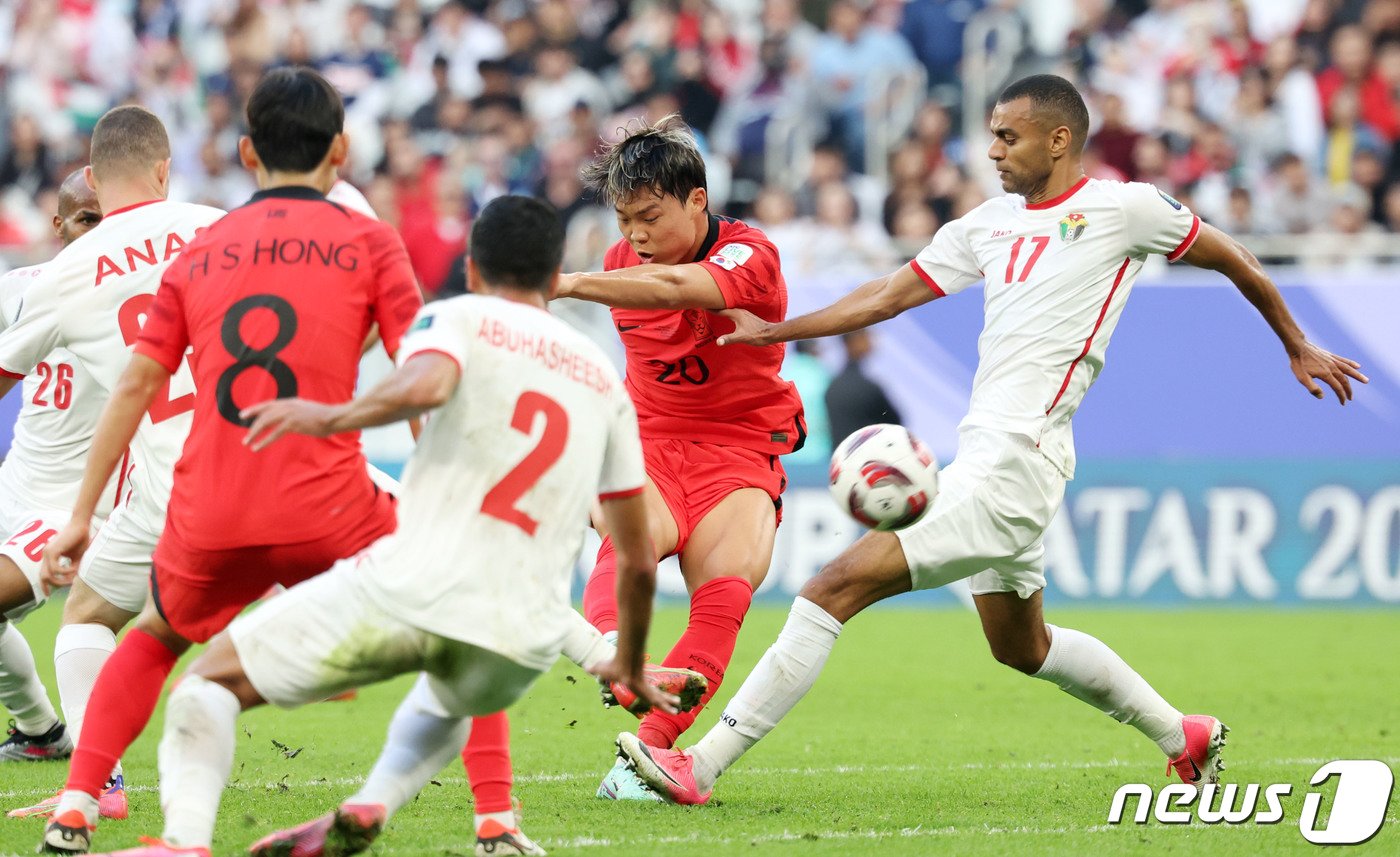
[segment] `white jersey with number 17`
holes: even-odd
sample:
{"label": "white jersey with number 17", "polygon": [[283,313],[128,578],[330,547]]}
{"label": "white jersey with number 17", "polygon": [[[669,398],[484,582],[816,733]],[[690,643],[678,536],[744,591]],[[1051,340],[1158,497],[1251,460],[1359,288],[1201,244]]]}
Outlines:
{"label": "white jersey with number 17", "polygon": [[[16,420],[10,449],[0,467],[0,509],[24,515],[46,510],[63,511],[71,509],[81,482],[94,431],[105,398],[93,393],[93,380],[85,368],[64,348],[50,351],[23,380],[21,409]],[[0,277],[0,333],[14,324],[23,308],[28,290],[42,275],[43,265],[16,269]],[[96,513],[103,518],[111,511],[116,491],[104,493]],[[19,524],[0,515],[0,529]]]}
{"label": "white jersey with number 17", "polygon": [[927,285],[941,295],[956,293],[985,277],[985,318],[969,410],[960,426],[989,428],[1030,437],[1067,478],[1073,478],[1075,461],[1070,420],[1104,365],[1105,353],[1135,279],[1148,255],[1161,254],[1173,262],[1188,252],[1200,231],[1200,218],[1151,184],[1082,179],[1062,196],[1032,205],[1016,194],[987,201],[963,217],[944,225],[910,264]]}
{"label": "white jersey with number 17", "polygon": [[[194,239],[196,231],[221,218],[225,212],[206,206],[158,200],[107,212],[100,224],[61,251],[26,292],[25,303],[16,322],[0,334],[0,370],[11,375],[30,375],[55,348],[66,348],[91,375],[99,394],[105,401],[129,363],[133,347],[166,267],[176,262],[182,248]],[[155,533],[161,530],[174,468],[190,426],[195,386],[187,364],[183,362],[166,387],[158,392],[132,443],[129,481],[132,496]]]}
{"label": "white jersey with number 17", "polygon": [[489,649],[531,669],[547,670],[557,658],[571,617],[570,582],[593,500],[640,494],[646,480],[635,410],[615,369],[600,349],[583,335],[541,309],[492,297],[469,295],[431,304],[422,310],[399,349],[400,364],[428,351],[448,356],[462,368],[456,391],[428,420],[404,474],[396,532],[375,543],[357,559],[366,584],[386,612],[422,630]]}

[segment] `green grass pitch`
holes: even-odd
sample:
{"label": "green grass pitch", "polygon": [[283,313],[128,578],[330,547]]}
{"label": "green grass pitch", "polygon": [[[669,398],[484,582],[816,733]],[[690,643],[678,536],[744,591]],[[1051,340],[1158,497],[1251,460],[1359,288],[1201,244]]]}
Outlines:
{"label": "green grass pitch", "polygon": [[[525,802],[525,830],[554,854],[701,855],[986,854],[1304,854],[1317,850],[1300,836],[1297,820],[1309,777],[1324,761],[1349,758],[1381,759],[1400,772],[1400,618],[1388,611],[1054,611],[1049,620],[1096,634],[1114,647],[1175,703],[1190,711],[1214,712],[1232,726],[1226,781],[1294,784],[1280,825],[1105,825],[1112,794],[1126,781],[1165,785],[1162,756],[1138,734],[1039,681],[1020,676],[990,660],[973,614],[958,610],[874,610],[849,624],[816,688],[778,729],[720,781],[713,805],[697,808],[611,803],[592,797],[598,780],[610,764],[613,735],[632,724],[626,714],[602,710],[590,681],[571,665],[555,667],[511,712],[518,796]],[[242,718],[233,785],[225,795],[214,854],[236,854],[263,832],[322,813],[354,790],[378,751],[390,713],[408,686],[405,679],[364,690],[355,702],[321,704],[290,713],[265,708]],[[394,856],[471,854],[470,797],[459,766],[452,766],[396,818],[373,852]],[[160,714],[126,759],[133,817],[101,826],[96,846],[125,848],[161,827],[154,781]],[[744,630],[728,682],[687,740],[714,723],[725,701],[780,629],[786,607],[755,607]],[[31,802],[59,785],[65,766],[49,763],[0,767],[0,797],[7,806]],[[32,853],[41,829],[39,821],[0,819],[0,853]],[[58,610],[51,606],[23,624],[47,677]],[[1377,837],[1349,853],[1400,854],[1399,797]],[[665,607],[653,636],[662,652],[682,627],[683,611]]]}

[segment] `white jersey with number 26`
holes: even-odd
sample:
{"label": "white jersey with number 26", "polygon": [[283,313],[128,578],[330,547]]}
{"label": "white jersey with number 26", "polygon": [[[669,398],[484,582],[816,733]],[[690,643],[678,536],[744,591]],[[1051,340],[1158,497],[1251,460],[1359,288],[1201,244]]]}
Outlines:
{"label": "white jersey with number 26", "polygon": [[593,500],[640,494],[646,480],[635,411],[616,370],[595,343],[542,309],[493,297],[469,295],[427,305],[402,341],[399,364],[430,351],[452,358],[462,371],[451,399],[430,415],[404,474],[396,532],[375,543],[357,559],[366,584],[386,612],[422,630],[489,649],[531,669],[546,670],[557,659],[571,614],[570,582]]}
{"label": "white jersey with number 26", "polygon": [[942,296],[960,291],[985,277],[985,318],[969,411],[960,426],[976,426],[1029,436],[1068,479],[1076,467],[1070,420],[1104,365],[1106,349],[1137,275],[1148,255],[1161,254],[1173,262],[1188,252],[1200,231],[1200,218],[1151,184],[1084,179],[1060,197],[1032,205],[1014,194],[987,201],[963,217],[944,225],[910,264],[927,285]]}
{"label": "white jersey with number 26", "polygon": [[[14,426],[13,439],[0,470],[0,508],[23,515],[45,510],[64,511],[72,508],[82,478],[96,423],[106,399],[92,392],[93,381],[86,369],[61,347],[50,352],[24,378],[20,389],[21,407]],[[0,331],[7,329],[18,319],[30,286],[42,275],[42,265],[13,270],[0,277]],[[96,513],[103,518],[111,511],[116,491],[104,494]],[[0,518],[0,528],[18,524]]]}

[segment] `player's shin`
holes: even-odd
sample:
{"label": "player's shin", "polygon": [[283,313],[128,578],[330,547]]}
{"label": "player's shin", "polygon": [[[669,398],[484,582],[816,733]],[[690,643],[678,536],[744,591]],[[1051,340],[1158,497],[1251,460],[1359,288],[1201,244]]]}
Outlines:
{"label": "player's shin", "polygon": [[229,777],[234,756],[236,722],[241,706],[236,696],[226,688],[197,675],[185,675],[171,694],[166,710],[164,733],[158,749],[161,804],[166,819],[163,839],[168,843],[185,847],[210,846],[221,795]]}
{"label": "player's shin", "polygon": [[486,816],[503,813],[509,822],[503,825],[508,828],[514,828],[511,799],[511,792],[513,779],[509,743],[509,723],[505,711],[473,719],[462,757],[473,796],[478,829]]}
{"label": "player's shin", "polygon": [[79,741],[87,707],[99,674],[117,646],[116,635],[106,626],[94,623],[65,625],[59,629],[54,645],[55,677],[61,705],[68,729],[75,741]]}
{"label": "player's shin", "polygon": [[719,688],[732,655],[743,620],[752,602],[753,588],[747,578],[730,576],[714,579],[697,588],[692,595],[687,628],[663,662],[665,666],[683,667],[695,670],[706,677],[708,685],[700,703],[687,712],[673,714],[654,712],[645,716],[637,735],[646,744],[656,747],[670,748],[693,723],[704,706]]}
{"label": "player's shin", "polygon": [[8,622],[0,621],[0,703],[14,719],[16,729],[21,733],[34,736],[43,735],[55,726],[58,719],[36,670],[35,662],[28,642],[18,629]]}
{"label": "player's shin", "polygon": [[583,597],[584,616],[597,630],[606,634],[617,631],[618,621],[617,613],[618,609],[616,589],[617,558],[611,538],[604,538],[597,557],[594,569],[585,586]]}
{"label": "player's shin", "polygon": [[564,656],[585,670],[590,672],[600,664],[612,659],[616,655],[615,636],[611,639],[594,626],[580,614],[575,611],[571,611],[561,651]]}
{"label": "player's shin", "polygon": [[71,764],[66,788],[69,792],[78,791],[95,797],[99,795],[116,762],[143,730],[151,718],[164,685],[178,658],[170,648],[153,636],[138,628],[130,631],[108,660],[97,679],[89,705],[102,714],[100,718],[86,720]]}
{"label": "player's shin", "polygon": [[1052,635],[1049,652],[1044,663],[1034,676],[1051,682],[1072,696],[1137,729],[1156,743],[1171,759],[1181,755],[1186,746],[1182,725],[1182,713],[1169,704],[1138,674],[1105,644],[1091,636],[1075,630],[1046,625]]}
{"label": "player's shin", "polygon": [[469,735],[471,719],[450,714],[430,688],[428,677],[423,673],[397,709],[390,724],[385,744],[366,782],[357,794],[348,799],[346,803],[383,805],[389,817],[415,797],[428,781],[461,751]]}
{"label": "player's shin", "polygon": [[841,631],[842,624],[816,604],[799,596],[794,602],[783,630],[727,705],[719,723],[687,752],[695,758],[694,773],[700,792],[708,791],[720,774],[777,725],[815,683]]}

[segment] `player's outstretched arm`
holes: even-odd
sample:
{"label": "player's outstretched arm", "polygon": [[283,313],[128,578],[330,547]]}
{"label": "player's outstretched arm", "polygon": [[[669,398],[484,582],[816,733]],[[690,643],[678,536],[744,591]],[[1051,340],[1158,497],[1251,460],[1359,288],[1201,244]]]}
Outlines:
{"label": "player's outstretched arm", "polygon": [[269,400],[243,409],[240,416],[251,424],[243,442],[255,451],[260,451],[287,433],[321,437],[412,419],[445,403],[455,390],[460,378],[460,368],[453,358],[437,351],[425,351],[413,355],[400,367],[363,396],[346,403],[335,405],[293,398]]}
{"label": "player's outstretched arm", "polygon": [[160,362],[142,354],[134,354],[98,420],[83,479],[70,521],[46,546],[41,567],[41,580],[46,589],[69,585],[76,573],[79,562],[88,544],[92,518],[101,495],[136,433],[142,418],[160,389],[169,381],[171,374]]}
{"label": "player's outstretched arm", "polygon": [[764,346],[782,342],[839,335],[870,326],[937,298],[938,294],[929,288],[907,264],[894,272],[878,279],[866,282],[828,307],[777,323],[769,323],[742,309],[725,310],[722,314],[735,322],[736,330],[717,339],[721,346],[738,344]]}
{"label": "player's outstretched arm", "polygon": [[1342,405],[1353,397],[1351,380],[1368,383],[1357,362],[1331,353],[1308,341],[1290,313],[1279,291],[1255,256],[1237,241],[1215,227],[1202,223],[1199,237],[1182,259],[1196,267],[1217,271],[1225,275],[1262,315],[1283,344],[1295,377],[1315,398],[1323,398],[1324,392],[1314,379],[1329,385]]}
{"label": "player's outstretched arm", "polygon": [[599,303],[616,308],[673,310],[697,308],[719,310],[725,308],[725,300],[711,273],[702,265],[695,263],[677,265],[646,264],[607,272],[563,274],[560,278],[557,297],[569,297]]}
{"label": "player's outstretched arm", "polygon": [[656,564],[646,516],[646,501],[641,493],[632,496],[603,500],[602,514],[616,551],[617,564],[618,636],[616,653],[613,659],[598,666],[594,672],[604,681],[624,683],[651,707],[675,713],[679,699],[650,685],[643,677],[643,658],[651,617],[656,575]]}

